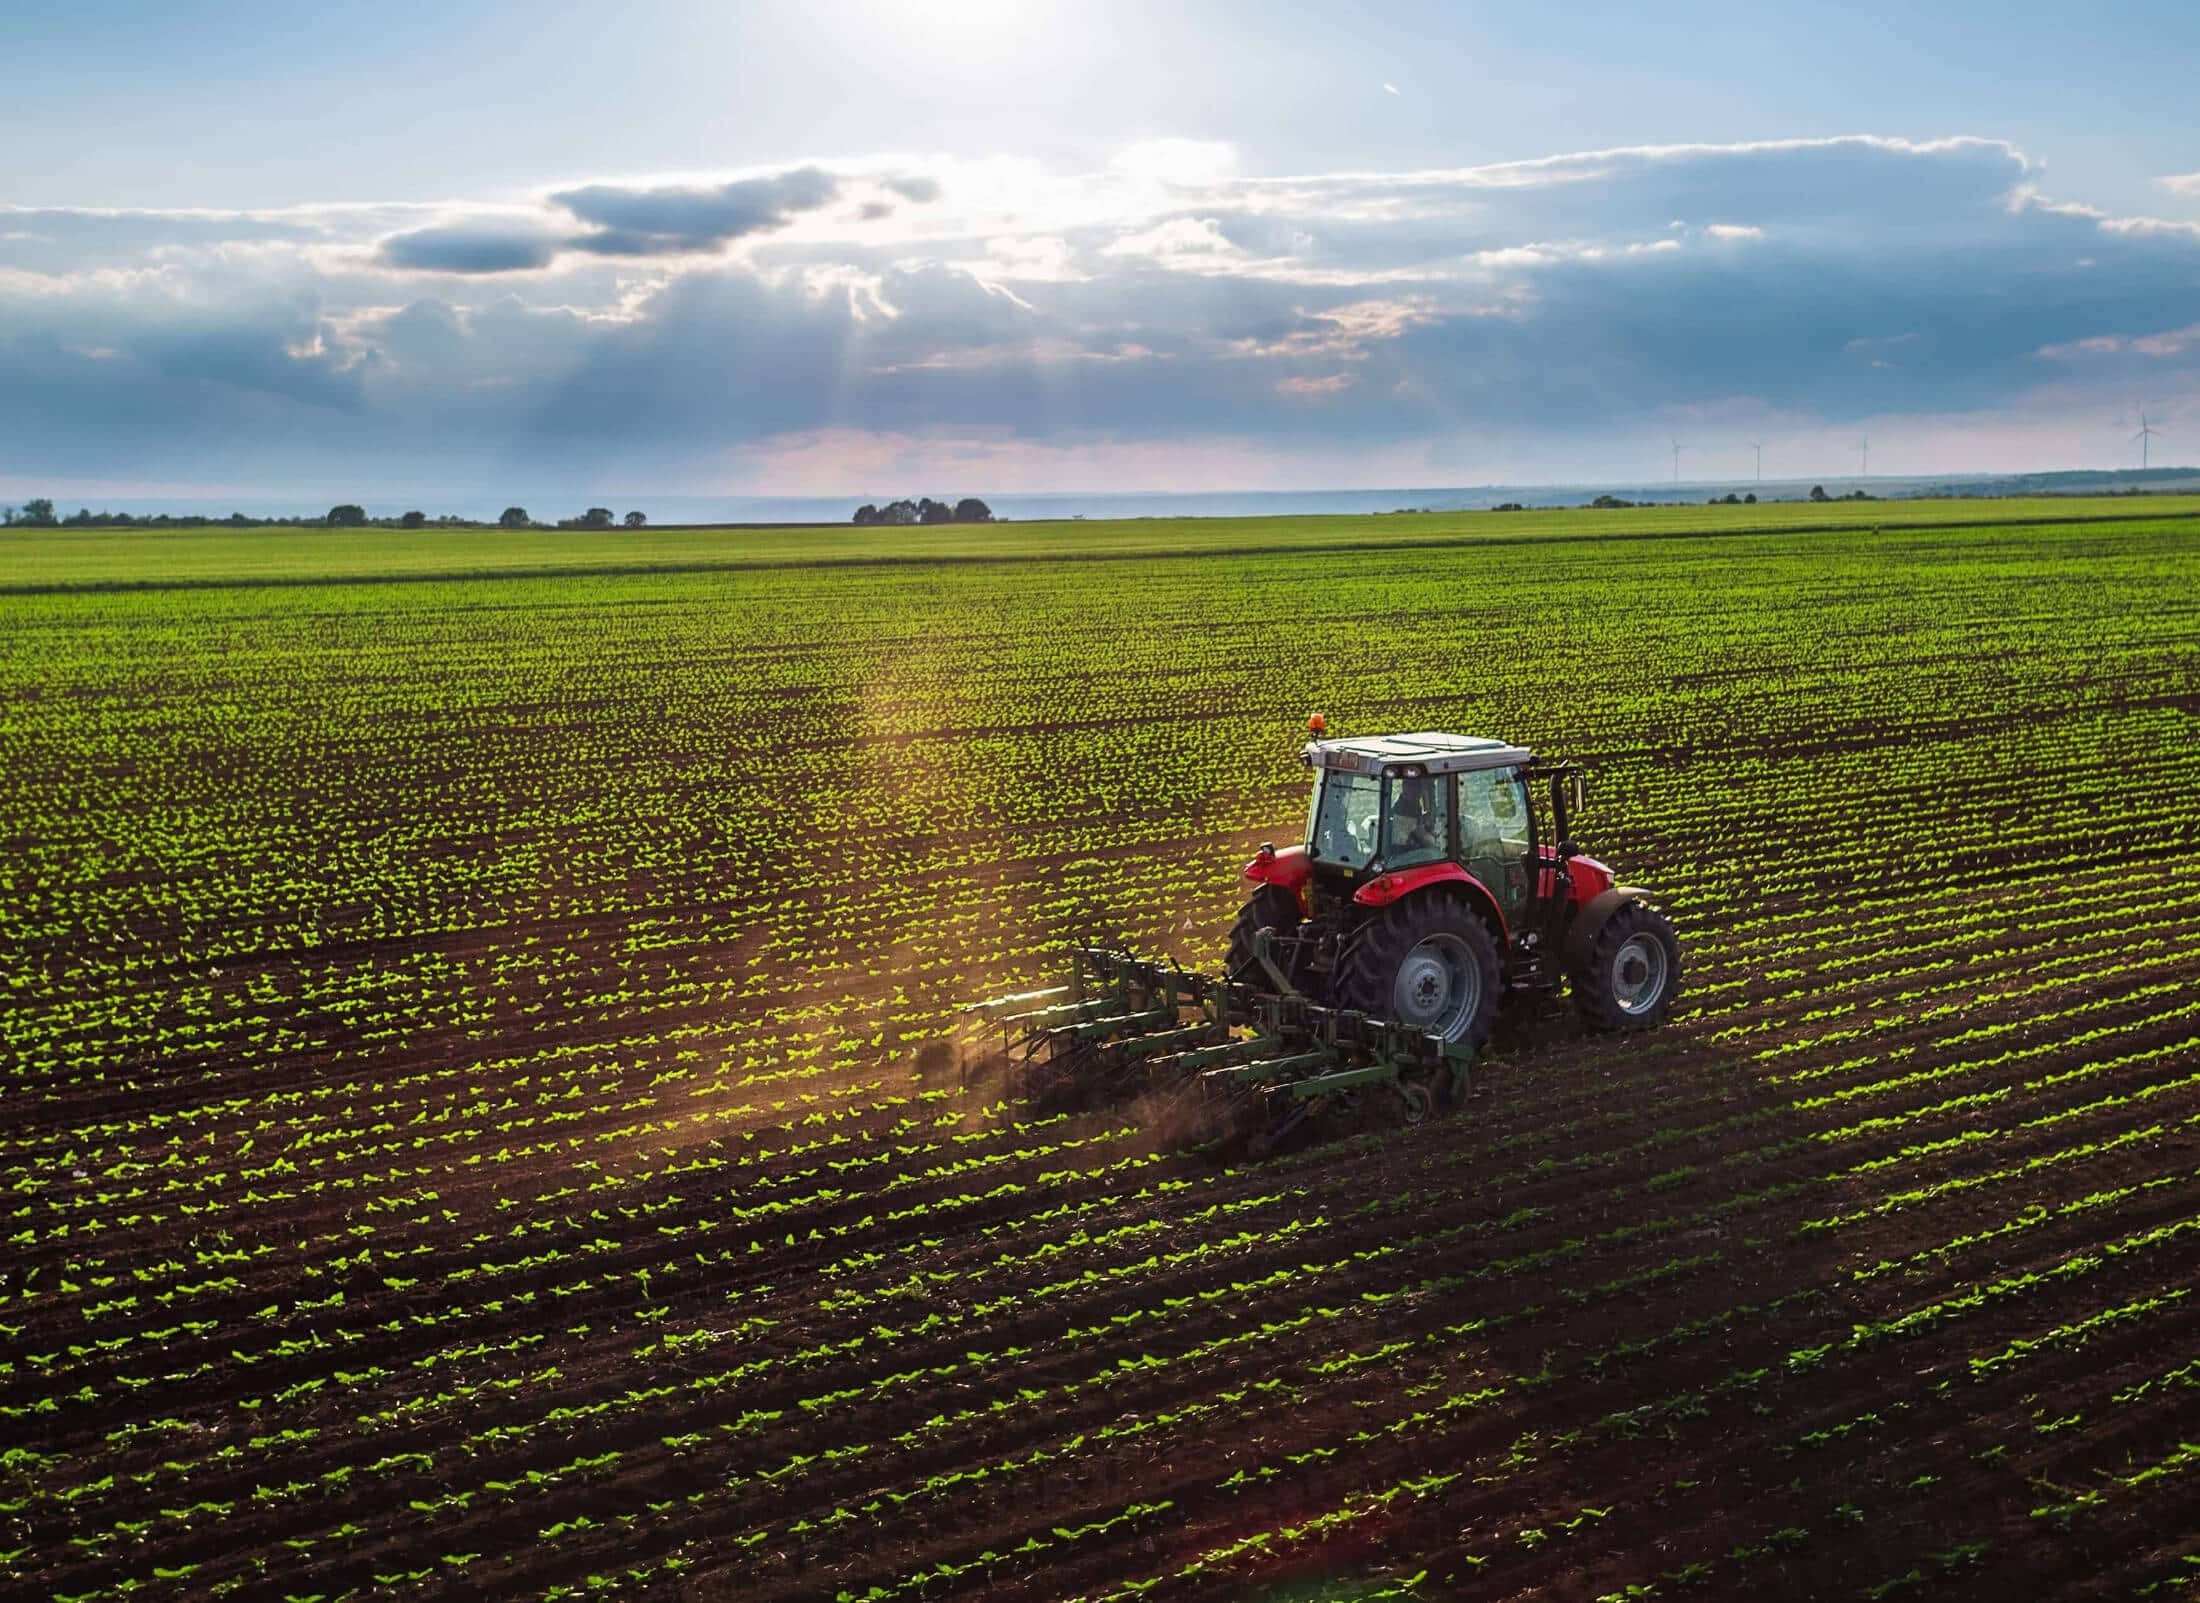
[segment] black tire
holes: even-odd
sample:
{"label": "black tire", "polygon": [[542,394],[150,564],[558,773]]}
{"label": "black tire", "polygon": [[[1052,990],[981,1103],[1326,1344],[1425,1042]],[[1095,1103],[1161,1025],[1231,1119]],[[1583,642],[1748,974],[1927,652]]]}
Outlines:
{"label": "black tire", "polygon": [[[1231,930],[1226,951],[1226,972],[1230,978],[1266,990],[1273,990],[1273,980],[1256,956],[1255,935],[1265,927],[1281,938],[1295,934],[1302,920],[1297,896],[1280,886],[1262,883],[1244,905]],[[1288,953],[1281,956],[1288,970]]]}
{"label": "black tire", "polygon": [[1491,1032],[1500,999],[1501,971],[1496,938],[1484,920],[1459,897],[1426,890],[1389,907],[1363,925],[1340,958],[1335,991],[1337,1006],[1417,1027],[1479,1051]]}
{"label": "black tire", "polygon": [[1617,908],[1593,937],[1571,977],[1576,1008],[1591,1028],[1609,1031],[1641,1031],[1664,1024],[1679,993],[1682,957],[1675,931],[1662,913],[1642,903],[1630,901]]}

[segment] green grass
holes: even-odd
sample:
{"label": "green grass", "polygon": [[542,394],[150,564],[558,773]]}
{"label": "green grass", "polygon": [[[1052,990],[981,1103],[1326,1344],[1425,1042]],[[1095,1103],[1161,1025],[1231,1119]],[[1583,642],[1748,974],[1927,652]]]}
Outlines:
{"label": "green grass", "polygon": [[1031,523],[925,529],[650,529],[631,533],[286,529],[154,531],[0,531],[0,588],[516,574],[539,572],[589,573],[813,564],[1262,554],[1345,548],[1364,550],[1666,534],[1745,535],[1753,531],[1824,532],[2185,516],[2200,512],[2200,497],[1912,501],[1484,513]]}

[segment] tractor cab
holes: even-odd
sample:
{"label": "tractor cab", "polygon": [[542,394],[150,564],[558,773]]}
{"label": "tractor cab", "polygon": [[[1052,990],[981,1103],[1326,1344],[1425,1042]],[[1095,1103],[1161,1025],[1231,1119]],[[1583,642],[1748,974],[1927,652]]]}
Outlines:
{"label": "tractor cab", "polygon": [[[1615,1008],[1620,1028],[1662,1018],[1677,978],[1678,950],[1663,922],[1630,947],[1622,968],[1587,980],[1596,935],[1624,904],[1641,904],[1642,893],[1618,886],[1606,865],[1580,853],[1570,838],[1571,819],[1587,802],[1586,776],[1572,764],[1538,762],[1532,751],[1499,740],[1433,732],[1329,740],[1319,719],[1301,755],[1313,778],[1303,843],[1280,849],[1265,845],[1245,873],[1260,886],[1232,934],[1232,969],[1477,1045],[1502,992],[1556,989],[1570,974],[1580,996],[1633,987]],[[1622,921],[1628,929],[1655,913],[1645,906]]]}
{"label": "tractor cab", "polygon": [[1495,741],[1434,733],[1308,744],[1302,758],[1315,773],[1305,848],[1311,865],[1357,878],[1401,874],[1438,864],[1479,865],[1499,906],[1517,912],[1528,890],[1528,867],[1537,845],[1526,776],[1533,753]]}
{"label": "tractor cab", "polygon": [[1535,931],[1548,922],[1538,904],[1559,892],[1557,863],[1568,861],[1567,891],[1577,882],[1594,895],[1612,883],[1602,865],[1580,857],[1566,837],[1570,816],[1586,802],[1586,778],[1573,766],[1537,764],[1531,751],[1501,741],[1433,732],[1308,743],[1301,756],[1314,775],[1303,854],[1310,880],[1326,895],[1377,906],[1430,884],[1455,883],[1481,892],[1507,939],[1536,945]]}

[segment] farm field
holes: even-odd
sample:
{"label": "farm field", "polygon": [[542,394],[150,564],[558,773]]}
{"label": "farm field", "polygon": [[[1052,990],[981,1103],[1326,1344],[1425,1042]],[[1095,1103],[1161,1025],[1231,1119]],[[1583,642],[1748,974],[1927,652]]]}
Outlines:
{"label": "farm field", "polygon": [[[2200,1596],[2200,501],[1969,503],[708,535],[7,534],[0,545],[0,1570],[9,1596],[102,1598],[1263,1599]],[[1648,1039],[1586,1038],[1563,1016],[1518,1021],[1452,1117],[1233,1166],[1173,1146],[1129,1109],[1043,1117],[974,1061],[962,1002],[1058,977],[1067,947],[1098,935],[1212,964],[1254,846],[1299,829],[1301,720],[1320,708],[1339,732],[1438,728],[1500,735],[1596,770],[1583,846],[1660,895],[1688,950],[1681,1014]]]}

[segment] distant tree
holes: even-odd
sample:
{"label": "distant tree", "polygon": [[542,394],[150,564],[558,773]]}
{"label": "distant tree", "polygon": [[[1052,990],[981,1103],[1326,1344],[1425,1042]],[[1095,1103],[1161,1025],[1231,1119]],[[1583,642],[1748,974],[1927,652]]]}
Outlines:
{"label": "distant tree", "polygon": [[233,511],[226,521],[233,526],[244,526],[248,521],[245,515],[240,511]]}
{"label": "distant tree", "polygon": [[512,506],[505,509],[498,520],[499,526],[506,529],[523,529],[532,526],[532,520],[525,508]]}
{"label": "distant tree", "polygon": [[1826,502],[1829,498],[1822,485],[1814,485],[1809,494],[1809,499],[1813,502]]}
{"label": "distant tree", "polygon": [[919,522],[919,510],[917,504],[902,498],[890,504],[880,510],[877,521],[881,525],[906,526]]}
{"label": "distant tree", "polygon": [[1753,505],[1757,504],[1758,499],[1754,492],[1749,492],[1744,497],[1744,504]]}
{"label": "distant tree", "polygon": [[332,527],[355,527],[364,525],[369,521],[363,507],[356,504],[340,504],[330,509],[323,522]]}
{"label": "distant tree", "polygon": [[881,520],[880,510],[876,505],[867,503],[857,509],[852,518],[852,523],[857,526],[870,526],[878,524]]}
{"label": "distant tree", "polygon": [[953,509],[952,520],[959,523],[987,523],[993,521],[993,515],[987,504],[978,498],[970,497],[958,501]]}
{"label": "distant tree", "polygon": [[399,521],[401,527],[407,529],[416,529],[423,528],[427,521],[425,513],[419,510],[409,510],[403,513]]}
{"label": "distant tree", "polygon": [[1589,504],[1593,509],[1623,509],[1633,507],[1636,503],[1606,493],[1600,495]]}
{"label": "distant tree", "polygon": [[24,525],[38,527],[49,527],[55,524],[54,504],[50,498],[34,498],[25,502],[17,514],[15,521]]}
{"label": "distant tree", "polygon": [[947,504],[925,497],[918,502],[918,521],[926,525],[947,523],[954,520],[953,508]]}
{"label": "distant tree", "polygon": [[626,512],[623,522],[628,529],[638,529],[644,527],[647,522],[646,514],[638,510]]}
{"label": "distant tree", "polygon": [[1515,501],[1500,504],[1491,509],[1497,512],[1516,512],[1525,510],[1524,504]]}
{"label": "distant tree", "polygon": [[592,507],[587,509],[578,521],[580,527],[586,529],[609,529],[614,526],[615,516],[611,509],[600,507]]}

